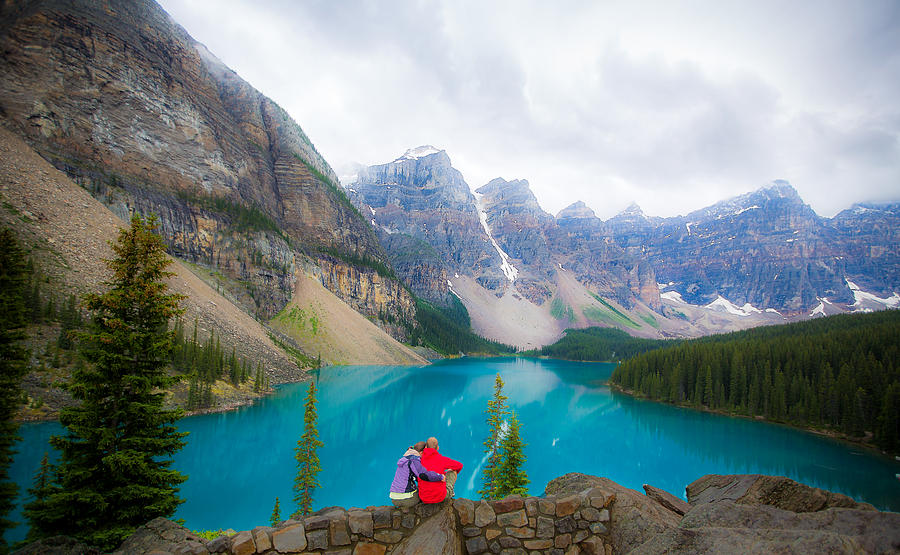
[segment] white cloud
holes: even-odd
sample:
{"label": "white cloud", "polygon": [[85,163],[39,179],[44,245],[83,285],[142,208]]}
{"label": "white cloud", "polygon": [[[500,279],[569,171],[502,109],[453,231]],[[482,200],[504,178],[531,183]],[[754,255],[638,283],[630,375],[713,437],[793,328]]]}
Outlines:
{"label": "white cloud", "polygon": [[655,2],[423,1],[277,2],[165,0],[161,3],[186,29],[244,78],[290,111],[334,167],[352,162],[383,163],[422,143],[446,149],[473,189],[494,177],[527,178],[544,208],[552,213],[581,198],[602,217],[610,217],[634,199],[651,215],[674,215],[753,189],[777,178],[788,179],[818,212],[829,216],[856,201],[900,199],[900,5],[890,0],[851,4],[844,2]]}

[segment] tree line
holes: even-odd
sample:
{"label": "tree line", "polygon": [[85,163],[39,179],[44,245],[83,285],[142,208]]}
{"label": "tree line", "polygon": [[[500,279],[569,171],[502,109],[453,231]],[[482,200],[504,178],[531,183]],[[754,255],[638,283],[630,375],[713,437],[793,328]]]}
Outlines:
{"label": "tree line", "polygon": [[634,337],[623,331],[615,328],[590,327],[583,329],[567,329],[564,336],[556,342],[527,353],[569,360],[590,361],[610,361],[626,359],[648,351],[672,345],[676,340],[647,339]]}
{"label": "tree line", "polygon": [[875,313],[839,315],[798,323],[766,327],[687,341],[668,348],[643,353],[621,363],[609,379],[611,383],[636,394],[656,400],[750,416],[758,416],[803,427],[827,428],[860,439],[870,433],[876,445],[890,452],[900,452],[900,311],[890,310]]}

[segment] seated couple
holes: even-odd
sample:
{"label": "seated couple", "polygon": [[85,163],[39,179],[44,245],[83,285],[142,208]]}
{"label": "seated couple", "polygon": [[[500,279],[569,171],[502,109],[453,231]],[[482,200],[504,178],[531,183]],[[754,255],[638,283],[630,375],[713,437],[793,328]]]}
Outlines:
{"label": "seated couple", "polygon": [[425,442],[419,442],[409,448],[397,463],[397,469],[390,490],[390,498],[395,507],[411,507],[420,501],[424,503],[439,503],[448,497],[453,497],[457,474],[462,468],[462,463],[438,454],[438,440],[432,436]]}

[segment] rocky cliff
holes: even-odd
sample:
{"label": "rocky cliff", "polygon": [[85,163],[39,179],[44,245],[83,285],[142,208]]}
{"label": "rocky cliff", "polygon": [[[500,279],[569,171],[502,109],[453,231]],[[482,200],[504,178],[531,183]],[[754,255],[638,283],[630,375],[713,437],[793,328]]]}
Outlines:
{"label": "rocky cliff", "polygon": [[[428,277],[440,279],[445,275],[453,275],[463,272],[474,276],[488,289],[497,289],[502,282],[502,274],[496,262],[497,257],[480,222],[474,197],[459,171],[453,168],[446,152],[427,146],[409,150],[393,162],[369,167],[360,171],[356,182],[348,186],[352,197],[362,211],[370,216],[372,224],[391,237],[384,241],[392,258],[400,263],[398,269],[403,277],[424,293],[434,291],[430,298],[438,301],[447,291],[446,282],[424,281]],[[422,265],[418,265],[416,251],[421,251]],[[393,239],[394,234],[412,239]]]}
{"label": "rocky cliff", "polygon": [[748,305],[758,310],[772,309],[788,315],[806,315],[824,299],[833,304],[850,305],[856,300],[848,282],[864,281],[868,289],[890,297],[900,284],[897,274],[900,268],[895,250],[888,246],[897,242],[898,206],[860,207],[843,212],[831,220],[818,216],[786,181],[776,181],[768,186],[680,217],[648,219],[633,208],[603,223],[604,230],[618,245],[645,258],[653,267],[665,290],[677,292],[688,303],[705,306],[721,297],[737,307]]}
{"label": "rocky cliff", "polygon": [[[297,256],[336,259],[374,286],[373,272],[361,270],[387,264],[387,257],[371,227],[347,199],[334,172],[299,126],[283,109],[242,80],[181,28],[152,0],[113,0],[105,2],[50,0],[24,3],[7,3],[0,7],[0,117],[2,124],[24,138],[36,151],[121,215],[134,211],[160,214],[166,239],[174,255],[221,273],[243,307],[263,318],[272,317],[290,298]],[[373,306],[342,288],[333,290],[371,316],[385,310],[399,316],[411,300],[402,287],[393,287],[396,297]]]}
{"label": "rocky cliff", "polygon": [[[601,222],[583,203],[554,217],[542,209],[526,181],[495,179],[471,193],[460,173],[453,168],[446,153],[428,145],[411,150],[392,162],[360,170],[355,182],[347,186],[355,203],[370,218],[401,277],[417,293],[433,301],[446,302],[448,292],[459,296],[468,309],[475,331],[493,339],[529,348],[554,341],[567,326],[625,325],[642,336],[660,335],[652,311],[661,309],[659,291],[651,264],[616,244],[605,233]],[[631,317],[621,312],[635,310]]]}
{"label": "rocky cliff", "polygon": [[[759,476],[704,476],[687,487],[689,503],[661,490],[646,485],[647,496],[607,479],[572,473],[551,481],[540,498],[511,496],[501,500],[479,501],[457,499],[433,505],[420,504],[409,510],[389,507],[350,508],[330,507],[296,520],[287,520],[274,527],[263,526],[206,541],[167,519],[156,519],[136,531],[115,553],[220,553],[241,554],[345,552],[383,554],[459,554],[506,553],[609,555],[615,553],[891,553],[900,549],[900,513],[880,512],[842,495],[812,488],[781,477]],[[26,546],[16,554],[42,553],[57,545],[88,552],[90,548],[70,539],[54,538]]]}

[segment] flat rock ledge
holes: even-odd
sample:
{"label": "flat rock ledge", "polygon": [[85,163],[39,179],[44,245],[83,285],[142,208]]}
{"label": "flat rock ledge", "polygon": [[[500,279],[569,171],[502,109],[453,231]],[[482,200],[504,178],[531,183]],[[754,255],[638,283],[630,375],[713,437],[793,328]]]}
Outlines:
{"label": "flat rock ledge", "polygon": [[[492,501],[457,499],[403,510],[388,506],[360,508],[329,507],[297,520],[287,520],[274,527],[260,527],[206,541],[168,519],[158,518],[143,526],[122,544],[115,554],[195,554],[224,553],[236,555],[311,553],[333,555],[433,554],[438,555],[486,554],[507,555],[610,555],[614,553],[842,553],[847,552],[900,553],[900,514],[876,511],[870,506],[777,476],[705,476],[687,487],[690,503],[658,488],[646,485],[647,496],[604,478],[573,473],[550,481],[541,497],[511,497]],[[70,553],[74,544],[53,538],[60,551],[45,550],[51,545],[30,545],[15,553]]]}

